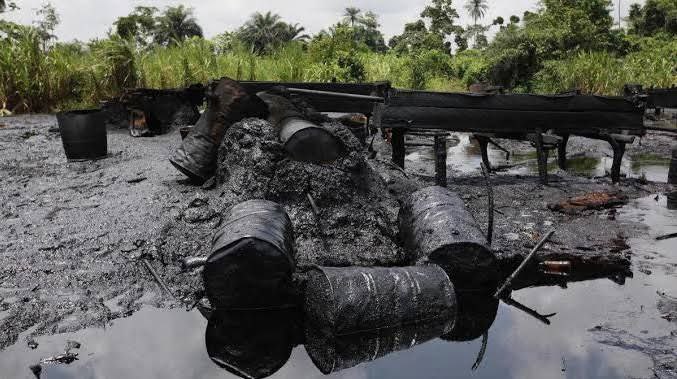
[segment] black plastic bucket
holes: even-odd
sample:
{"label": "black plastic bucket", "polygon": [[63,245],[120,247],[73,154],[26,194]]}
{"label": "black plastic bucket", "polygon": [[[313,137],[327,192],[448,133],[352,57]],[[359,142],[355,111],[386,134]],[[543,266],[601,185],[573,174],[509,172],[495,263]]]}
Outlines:
{"label": "black plastic bucket", "polygon": [[107,156],[108,150],[107,144],[106,121],[105,113],[98,109],[91,110],[82,110],[63,112],[57,113],[57,119],[66,157],[70,160],[86,160],[103,158]]}
{"label": "black plastic bucket", "polygon": [[297,305],[292,276],[295,269],[294,243],[293,228],[290,218],[281,206],[273,202],[261,200],[251,200],[232,207],[226,216],[220,229],[213,238],[211,255],[208,259],[203,272],[203,278],[207,296],[214,307],[218,309],[238,310],[267,309]]}
{"label": "black plastic bucket", "polygon": [[447,274],[438,265],[391,268],[366,268],[360,267],[338,268],[315,268],[308,273],[305,306],[305,312],[308,324],[317,330],[338,336],[385,328],[392,328],[428,320],[453,318],[455,311],[455,301],[454,288]]}
{"label": "black plastic bucket", "polygon": [[429,262],[439,265],[447,271],[457,287],[470,288],[496,287],[497,278],[496,259],[494,253],[487,245],[486,237],[458,195],[445,188],[436,186],[423,189],[412,194],[402,206],[398,216],[400,234],[407,252],[420,262]]}

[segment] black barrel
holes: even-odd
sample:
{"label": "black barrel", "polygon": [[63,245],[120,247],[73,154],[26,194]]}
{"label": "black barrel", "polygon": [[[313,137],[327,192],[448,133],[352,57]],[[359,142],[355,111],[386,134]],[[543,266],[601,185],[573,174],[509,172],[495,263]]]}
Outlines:
{"label": "black barrel", "polygon": [[66,156],[69,160],[82,160],[104,158],[107,154],[108,147],[107,145],[106,118],[105,113],[98,109],[82,110],[63,112],[57,113],[57,119],[62,140]]}
{"label": "black barrel", "polygon": [[300,118],[288,118],[281,122],[279,126],[279,133],[280,139],[287,153],[292,159],[303,162],[320,163],[333,162],[346,153],[346,149],[342,141],[327,129]]}
{"label": "black barrel", "polygon": [[438,338],[450,331],[454,321],[453,319],[437,319],[426,322],[408,325],[392,329],[384,329],[343,336],[335,336],[310,329],[306,330],[306,350],[314,364],[323,374],[327,375],[351,368],[363,363],[375,361],[388,355],[400,351],[404,351]]}
{"label": "black barrel", "polygon": [[672,152],[672,156],[669,170],[668,179],[668,184],[677,184],[677,147],[675,147]]}
{"label": "black barrel", "polygon": [[284,366],[291,356],[293,348],[302,342],[303,336],[302,316],[298,310],[288,309],[287,310],[265,311],[217,311],[210,317],[205,334],[205,341],[208,354],[212,361],[222,368],[233,374],[243,378],[265,378],[271,376]]}
{"label": "black barrel", "polygon": [[420,262],[428,261],[441,266],[452,278],[456,286],[483,287],[496,285],[497,275],[495,255],[486,243],[486,237],[458,195],[445,188],[436,186],[423,189],[414,193],[405,202],[399,212],[399,230],[405,249]]}
{"label": "black barrel", "polygon": [[310,271],[308,275],[305,304],[305,312],[308,324],[314,328],[338,336],[385,328],[397,327],[427,320],[453,318],[455,311],[455,303],[454,288],[446,273],[438,265],[392,268],[364,268],[360,267],[338,268],[316,268]]}
{"label": "black barrel", "polygon": [[263,309],[283,307],[295,304],[294,287],[292,281],[292,274],[295,270],[294,241],[293,230],[290,218],[281,206],[273,202],[261,200],[251,200],[232,207],[224,219],[224,223],[213,238],[211,255],[208,259],[203,272],[203,278],[207,296],[214,307],[218,309]]}

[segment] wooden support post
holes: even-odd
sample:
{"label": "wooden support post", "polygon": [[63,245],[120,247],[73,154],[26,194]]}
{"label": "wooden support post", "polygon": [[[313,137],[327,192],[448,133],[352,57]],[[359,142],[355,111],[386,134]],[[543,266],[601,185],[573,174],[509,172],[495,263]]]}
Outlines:
{"label": "wooden support post", "polygon": [[569,138],[569,134],[563,134],[562,136],[561,134],[562,140],[558,145],[558,164],[560,169],[565,170],[567,169],[567,151],[566,151]]}
{"label": "wooden support post", "polygon": [[395,164],[401,168],[405,169],[405,157],[406,153],[405,142],[405,136],[406,132],[405,129],[399,128],[392,128],[392,160]]}
{"label": "wooden support post", "polygon": [[677,184],[677,147],[675,147],[672,152],[672,156],[669,170],[668,179],[668,184]]}
{"label": "wooden support post", "polygon": [[436,185],[442,187],[447,187],[447,152],[446,135],[438,135],[434,137],[435,161],[436,181]]}
{"label": "wooden support post", "polygon": [[483,136],[475,134],[474,137],[478,142],[480,147],[481,152],[482,160],[488,172],[491,172],[492,170],[491,164],[488,155],[488,146],[490,142],[490,138]]}
{"label": "wooden support post", "polygon": [[626,142],[619,141],[612,136],[607,139],[611,145],[613,149],[613,162],[612,166],[611,173],[612,182],[615,184],[620,182],[620,173],[622,162],[623,157],[625,152]]}
{"label": "wooden support post", "polygon": [[544,147],[543,134],[541,129],[537,129],[536,132],[535,141],[536,145],[538,166],[540,183],[544,185],[548,185],[548,174],[547,170],[548,154],[548,150]]}

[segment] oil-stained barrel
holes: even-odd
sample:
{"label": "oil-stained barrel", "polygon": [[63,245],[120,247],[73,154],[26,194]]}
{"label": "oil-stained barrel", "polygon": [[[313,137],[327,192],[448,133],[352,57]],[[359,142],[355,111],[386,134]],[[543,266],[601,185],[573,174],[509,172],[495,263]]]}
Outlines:
{"label": "oil-stained barrel", "polygon": [[302,323],[302,316],[298,310],[286,309],[287,310],[263,311],[217,311],[210,317],[205,334],[205,341],[208,354],[212,361],[222,368],[233,374],[243,378],[265,378],[271,376],[284,366],[289,359],[294,347],[303,340]]}
{"label": "oil-stained barrel", "polygon": [[672,152],[672,156],[668,177],[668,184],[677,184],[677,147],[675,147]]}
{"label": "oil-stained barrel", "polygon": [[327,375],[351,368],[363,363],[377,360],[395,352],[407,350],[440,337],[449,332],[453,324],[453,319],[437,319],[426,322],[407,325],[397,328],[379,330],[343,336],[335,336],[310,329],[306,329],[306,350],[314,364],[323,374]]}
{"label": "oil-stained barrel", "polygon": [[251,200],[232,207],[224,219],[224,223],[213,238],[211,254],[204,267],[203,276],[207,297],[216,309],[264,309],[288,306],[294,303],[294,287],[292,281],[292,274],[295,270],[294,243],[293,230],[290,218],[282,207],[276,203],[262,200]]}
{"label": "oil-stained barrel", "polygon": [[84,160],[101,158],[107,156],[107,136],[105,115],[100,109],[94,109],[90,110],[82,110],[57,113],[57,119],[66,157],[70,160]]}
{"label": "oil-stained barrel", "polygon": [[359,267],[337,268],[314,268],[308,274],[305,304],[305,313],[308,324],[319,330],[336,335],[344,335],[385,328],[390,328],[440,318],[452,318],[455,312],[455,303],[454,288],[447,274],[438,265],[390,268],[367,268]]}
{"label": "oil-stained barrel", "polygon": [[288,118],[280,123],[280,129],[279,133],[280,139],[287,153],[292,159],[303,162],[319,163],[332,162],[341,157],[347,151],[341,140],[328,130],[309,121],[298,118]]}
{"label": "oil-stained barrel", "polygon": [[457,194],[445,188],[436,186],[422,189],[411,195],[402,206],[398,215],[400,236],[408,253],[419,262],[426,261],[439,265],[451,276],[456,286],[481,287],[496,285],[496,257],[486,243],[486,238],[476,221]]}

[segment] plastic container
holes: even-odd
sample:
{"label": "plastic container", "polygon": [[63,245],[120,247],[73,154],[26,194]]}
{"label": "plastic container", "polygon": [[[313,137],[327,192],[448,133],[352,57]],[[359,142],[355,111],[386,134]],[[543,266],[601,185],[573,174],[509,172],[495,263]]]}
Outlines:
{"label": "plastic container", "polygon": [[57,113],[57,119],[66,157],[70,160],[90,160],[103,158],[107,156],[108,152],[106,125],[106,118],[104,112],[98,109],[80,110]]}

